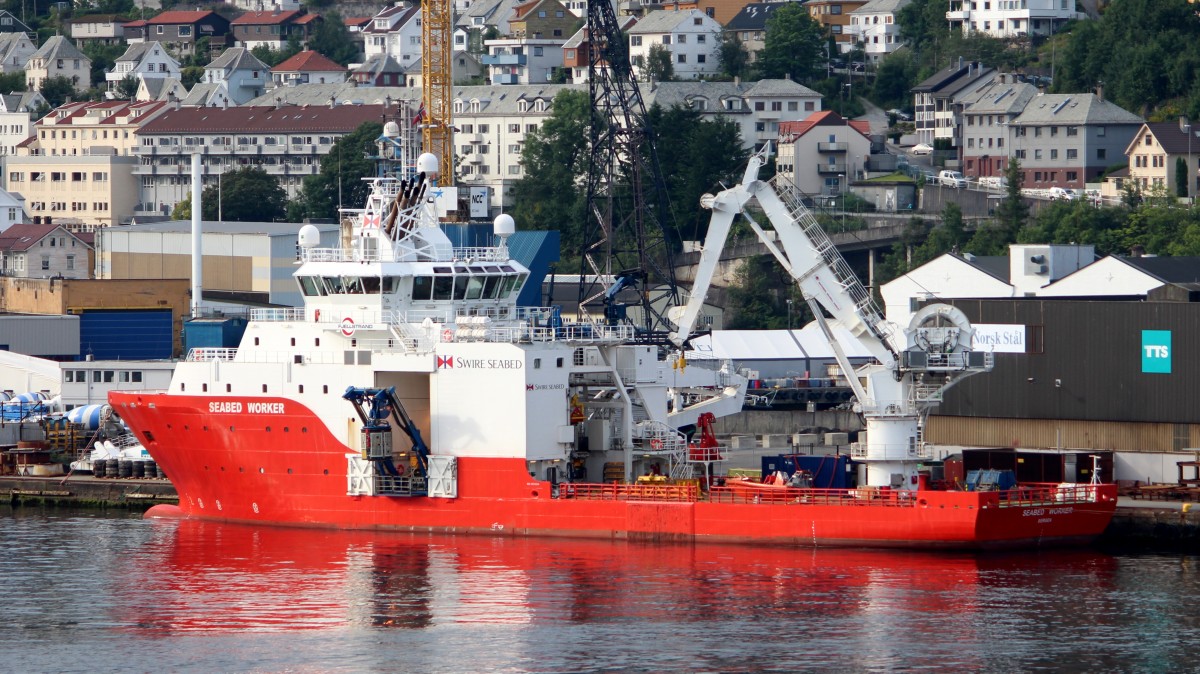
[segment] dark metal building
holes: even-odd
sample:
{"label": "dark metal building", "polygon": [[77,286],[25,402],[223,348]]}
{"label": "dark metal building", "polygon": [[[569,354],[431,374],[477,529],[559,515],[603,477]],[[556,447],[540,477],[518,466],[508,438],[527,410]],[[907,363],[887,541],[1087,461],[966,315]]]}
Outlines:
{"label": "dark metal building", "polygon": [[1026,336],[1026,353],[997,353],[994,372],[967,379],[950,390],[930,421],[927,437],[931,442],[1000,447],[1064,447],[1168,452],[1200,447],[1200,302],[1096,301],[1029,298],[1008,300],[948,300],[966,313],[972,323],[1024,325]]}

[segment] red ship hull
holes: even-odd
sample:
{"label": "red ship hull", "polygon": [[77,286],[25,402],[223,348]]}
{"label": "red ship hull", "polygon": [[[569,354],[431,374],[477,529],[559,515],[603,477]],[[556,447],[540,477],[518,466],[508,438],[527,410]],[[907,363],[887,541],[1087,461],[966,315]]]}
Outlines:
{"label": "red ship hull", "polygon": [[[457,498],[347,496],[347,447],[332,435],[312,412],[292,400],[256,398],[214,413],[210,397],[136,393],[111,393],[110,401],[179,490],[181,515],[206,519],[336,528],[641,539],[746,542],[769,544],[974,549],[1037,547],[1090,541],[1104,531],[1116,507],[1116,485],[1080,485],[1085,494],[1066,499],[1052,488],[1014,492],[923,491],[885,494],[838,490],[782,490],[760,495],[733,489],[714,488],[702,497],[694,487],[638,485],[557,485],[530,478],[523,458],[458,458]],[[286,414],[249,413],[250,403],[286,402]]]}

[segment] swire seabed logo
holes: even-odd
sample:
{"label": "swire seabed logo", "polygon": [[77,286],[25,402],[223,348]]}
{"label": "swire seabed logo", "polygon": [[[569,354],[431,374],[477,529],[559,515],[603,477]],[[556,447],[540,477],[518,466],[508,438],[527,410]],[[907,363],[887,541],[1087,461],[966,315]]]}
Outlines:
{"label": "swire seabed logo", "polygon": [[436,365],[438,369],[452,369],[454,366],[454,356],[436,356]]}

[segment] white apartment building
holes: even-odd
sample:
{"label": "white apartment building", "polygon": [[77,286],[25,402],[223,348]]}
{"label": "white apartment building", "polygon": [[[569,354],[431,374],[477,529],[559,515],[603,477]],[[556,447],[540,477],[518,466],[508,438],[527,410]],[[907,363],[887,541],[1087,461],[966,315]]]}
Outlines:
{"label": "white apartment building", "polygon": [[23,92],[0,96],[0,155],[7,155],[16,154],[17,146],[27,140],[32,133],[33,120],[31,115],[47,103],[39,92]]}
{"label": "white apartment building", "polygon": [[543,39],[512,38],[484,41],[489,53],[481,59],[482,64],[488,68],[489,81],[494,85],[525,85],[551,82],[559,69],[563,67],[563,40],[559,38]]}
{"label": "white apartment building", "polygon": [[[337,139],[369,121],[378,122],[382,117],[382,105],[332,105],[326,100],[324,105],[300,106],[293,105],[249,106],[223,108],[203,107],[170,109],[146,124],[138,131],[133,174],[138,182],[140,196],[133,215],[169,215],[176,204],[190,195],[191,154],[203,153],[203,172],[205,185],[218,185],[220,173],[250,166],[259,167],[279,180],[289,199],[294,199],[300,192],[303,178],[319,172],[321,162]],[[293,88],[286,87],[271,92],[271,97]]]}
{"label": "white apartment building", "polygon": [[132,153],[136,140],[135,131],[167,108],[167,103],[110,101],[97,103],[73,103],[62,106],[36,123],[34,136],[17,148],[17,155],[9,157],[6,163],[8,189],[26,197],[26,209],[35,220],[74,225],[80,229],[110,226],[131,215],[138,198],[132,169],[137,161]]}
{"label": "white apartment building", "polygon": [[897,50],[902,44],[897,16],[900,10],[911,2],[911,0],[872,0],[866,4],[850,12],[851,16],[850,24],[844,31],[855,36],[854,40],[862,44],[867,59],[876,63]]}
{"label": "white apartment building", "polygon": [[[563,90],[586,91],[587,84],[518,84],[489,86],[455,86],[452,92],[453,125],[458,129],[454,139],[460,187],[491,187],[493,209],[511,207],[509,188],[524,175],[520,161],[526,134],[539,129],[552,112],[553,98]],[[666,108],[682,104],[702,112],[704,117],[728,119],[739,126],[744,147],[754,148],[777,138],[780,123],[805,118],[821,110],[820,94],[789,80],[763,80],[755,83],[698,81],[662,82],[642,90],[647,107],[656,104]],[[307,105],[309,111],[328,106],[330,99],[339,102],[357,100],[369,106],[389,100],[410,100],[413,110],[420,105],[421,90],[413,88],[357,87],[346,85],[309,85],[276,89],[250,104]]]}
{"label": "white apartment building", "polygon": [[140,82],[149,79],[164,80],[170,78],[178,80],[181,76],[180,63],[169,54],[160,42],[154,41],[130,45],[126,52],[115,60],[114,67],[104,75],[108,88],[106,95],[112,98],[117,92],[118,86],[127,77],[133,77]]}
{"label": "white apartment building", "polygon": [[629,29],[629,52],[636,76],[642,80],[648,79],[646,64],[652,47],[657,45],[663,46],[671,52],[674,75],[679,80],[699,79],[720,73],[718,53],[722,26],[702,11],[693,9],[684,11],[657,10],[650,12]]}
{"label": "white apartment building", "polygon": [[367,61],[376,56],[385,55],[391,56],[397,63],[406,66],[421,58],[422,13],[419,4],[405,2],[401,1],[384,8],[373,17],[370,23],[362,32],[364,40],[364,53]]}
{"label": "white apartment building", "polygon": [[1075,10],[1076,0],[950,0],[946,16],[952,28],[959,28],[964,34],[977,32],[1000,38],[1028,35],[1047,35],[1055,33],[1060,27],[1071,20],[1087,16]]}

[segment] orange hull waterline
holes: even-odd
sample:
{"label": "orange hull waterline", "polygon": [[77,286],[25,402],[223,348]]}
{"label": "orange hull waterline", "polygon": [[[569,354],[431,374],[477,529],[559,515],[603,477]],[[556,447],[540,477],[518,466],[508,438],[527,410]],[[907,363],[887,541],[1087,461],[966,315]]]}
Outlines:
{"label": "orange hull waterline", "polygon": [[[778,233],[780,252],[803,292],[850,329],[873,360],[855,373],[865,383],[857,404],[867,422],[865,441],[853,447],[858,489],[816,489],[715,480],[728,453],[712,435],[712,419],[741,411],[748,380],[725,363],[697,358],[639,338],[629,325],[561,321],[555,308],[516,305],[530,271],[507,254],[512,218],[497,217],[495,247],[457,248],[440,226],[445,200],[425,176],[437,171],[429,155],[421,155],[416,178],[372,177],[366,206],[343,212],[340,247],[321,248],[321,234],[310,224],[299,231],[301,263],[294,274],[306,302],[301,309],[253,309],[239,349],[194,349],[178,365],[166,392],[111,392],[109,402],[178,489],[180,505],[156,508],[151,514],[309,527],[765,544],[980,549],[1085,543],[1104,531],[1116,507],[1115,484],[1023,485],[1008,491],[956,491],[928,489],[918,419],[955,379],[991,369],[991,355],[971,351],[970,325],[952,308],[926,307],[914,317],[909,345],[884,321],[809,214],[755,178],[764,156],[753,158],[741,185],[704,200],[715,212],[708,236],[725,236],[736,211],[756,197]],[[707,288],[701,278],[671,340],[682,346]],[[385,156],[402,136],[388,123],[378,145]],[[714,264],[722,243],[708,241],[701,271]],[[678,429],[699,428],[696,443]],[[831,345],[847,373],[844,354]]]}

